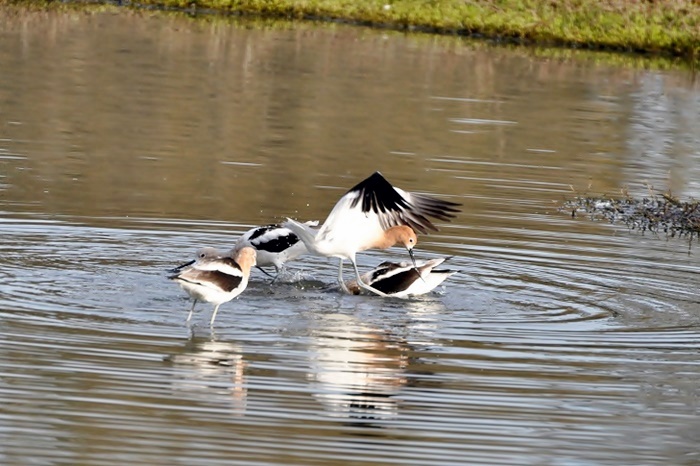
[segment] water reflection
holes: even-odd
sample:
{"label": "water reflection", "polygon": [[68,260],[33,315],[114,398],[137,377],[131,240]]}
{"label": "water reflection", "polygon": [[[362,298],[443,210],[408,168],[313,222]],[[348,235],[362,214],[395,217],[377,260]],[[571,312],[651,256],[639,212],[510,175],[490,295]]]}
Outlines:
{"label": "water reflection", "polygon": [[[680,431],[697,425],[698,333],[696,249],[563,215],[555,209],[572,184],[610,193],[643,178],[698,197],[698,88],[683,72],[619,68],[567,58],[542,58],[531,51],[494,49],[457,39],[295,23],[279,28],[256,28],[246,23],[200,22],[165,15],[44,13],[5,18],[0,10],[0,212],[0,277],[0,401],[8,442],[0,442],[0,462],[53,464],[59,452],[69,464],[121,464],[346,464],[350,455],[360,463],[410,464],[679,464],[693,460],[698,437]],[[230,248],[239,232],[286,217],[320,218],[354,181],[380,169],[400,186],[463,202],[465,211],[439,232],[420,238],[421,255],[452,255],[459,271],[442,292],[398,303],[325,291],[325,284],[335,284],[336,262],[304,257],[289,280],[272,287],[260,275],[222,318],[219,335],[185,336],[186,299],[164,279],[163,270],[201,245]],[[389,251],[362,253],[362,268],[400,257]]]}
{"label": "water reflection", "polygon": [[243,356],[243,348],[238,344],[215,340],[215,336],[210,339],[202,337],[197,337],[193,334],[181,351],[166,357],[165,361],[171,364],[174,369],[173,376],[172,388],[175,393],[181,393],[185,398],[207,402],[222,401],[229,405],[231,413],[236,416],[244,416],[246,409],[248,389],[246,379],[246,372],[247,364]]}
{"label": "water reflection", "polygon": [[693,159],[699,155],[700,137],[697,132],[689,129],[700,127],[700,114],[697,110],[700,103],[700,93],[669,86],[668,78],[659,73],[650,73],[638,80],[638,87],[629,95],[629,120],[624,139],[629,152],[636,155],[630,159],[626,169],[627,182],[634,185],[647,183],[659,190],[671,189],[676,195],[687,196],[697,195],[700,190],[699,178],[700,169]]}
{"label": "water reflection", "polygon": [[377,421],[384,421],[397,418],[399,410],[399,401],[396,396],[407,382],[405,371],[407,367],[409,349],[406,341],[393,335],[388,331],[364,323],[355,317],[344,314],[327,314],[317,322],[319,328],[314,328],[311,332],[310,356],[311,370],[308,375],[315,398],[321,402],[327,412],[334,417],[344,418],[353,423],[376,425]]}

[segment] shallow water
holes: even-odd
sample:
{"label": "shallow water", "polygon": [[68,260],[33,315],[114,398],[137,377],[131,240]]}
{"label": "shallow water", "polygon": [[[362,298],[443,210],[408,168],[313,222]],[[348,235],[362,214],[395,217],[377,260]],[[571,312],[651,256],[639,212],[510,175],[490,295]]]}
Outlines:
{"label": "shallow water", "polygon": [[[131,13],[3,13],[0,22],[0,258],[0,462],[7,465],[428,464],[698,464],[700,323],[697,293],[697,249],[680,240],[648,235],[558,212],[558,204],[575,190],[613,193],[626,186],[634,196],[668,188],[683,198],[700,194],[699,88],[685,72],[633,69],[604,64],[586,55],[555,59],[532,49],[507,50],[450,38],[415,36],[334,25],[242,23]],[[258,272],[241,298],[222,306],[213,332],[207,326],[212,306],[199,304],[192,328],[184,324],[191,301],[167,276],[167,269],[190,258],[199,246],[230,247],[243,230],[285,218],[323,219],[340,194],[377,169],[398,186],[462,203],[464,211],[437,233],[419,238],[418,258],[450,256],[449,266],[460,271],[435,293],[406,301],[340,295],[334,286],[337,262],[311,256],[294,263],[275,287]],[[361,254],[362,269],[388,259],[405,260],[405,252],[394,250]]]}

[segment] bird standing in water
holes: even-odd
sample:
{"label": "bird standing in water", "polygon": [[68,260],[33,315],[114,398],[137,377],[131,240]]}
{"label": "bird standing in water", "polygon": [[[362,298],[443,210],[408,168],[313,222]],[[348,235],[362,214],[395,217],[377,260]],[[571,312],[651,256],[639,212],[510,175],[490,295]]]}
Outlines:
{"label": "bird standing in water", "polygon": [[200,250],[195,261],[176,268],[174,274],[167,278],[175,281],[195,300],[188,316],[187,322],[191,319],[197,299],[214,304],[214,311],[210,323],[213,326],[218,310],[220,305],[231,300],[239,295],[246,289],[251,269],[256,263],[256,250],[250,247],[245,247],[226,256],[220,256],[217,251],[210,248]]}
{"label": "bird standing in water", "polygon": [[406,248],[414,264],[413,249],[417,241],[416,232],[425,233],[429,230],[438,231],[428,217],[449,221],[458,210],[459,204],[438,199],[427,195],[410,193],[391,185],[379,172],[376,172],[352,188],[339,199],[323,224],[317,231],[301,223],[289,219],[282,225],[288,228],[300,238],[310,252],[319,255],[339,258],[338,282],[343,290],[350,293],[342,278],[343,259],[349,259],[355,270],[358,286],[381,296],[388,295],[363,282],[356,264],[356,253],[372,248],[385,249],[399,243]]}
{"label": "bird standing in water", "polygon": [[[289,229],[285,227],[277,225],[268,225],[253,228],[241,235],[234,246],[233,250],[237,251],[245,247],[251,247],[255,249],[257,253],[256,260],[256,267],[268,276],[273,277],[261,267],[274,266],[277,274],[271,282],[275,281],[283,269],[286,262],[293,260],[308,252],[304,243]],[[318,222],[309,221],[304,224],[310,227],[318,226]]]}

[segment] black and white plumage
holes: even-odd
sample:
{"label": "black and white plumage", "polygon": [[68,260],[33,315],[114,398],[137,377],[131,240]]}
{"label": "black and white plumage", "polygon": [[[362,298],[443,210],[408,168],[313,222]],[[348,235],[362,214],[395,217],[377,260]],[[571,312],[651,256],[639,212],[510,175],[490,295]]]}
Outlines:
{"label": "black and white plumage", "polygon": [[349,259],[354,267],[359,286],[382,296],[387,295],[361,281],[355,258],[357,252],[374,248],[387,248],[398,243],[405,246],[412,258],[412,250],[417,240],[415,232],[426,233],[430,230],[436,231],[437,227],[430,221],[429,217],[447,221],[454,217],[459,204],[422,194],[410,193],[391,185],[379,172],[376,172],[352,188],[340,198],[319,230],[315,231],[296,221],[290,219],[282,225],[293,231],[304,243],[309,251],[315,254],[340,258],[338,281],[342,288],[349,293],[342,278],[343,259]]}
{"label": "black and white plumage", "polygon": [[180,266],[179,270],[168,278],[177,282],[194,300],[187,321],[191,319],[194,308],[198,300],[214,304],[214,311],[210,323],[213,324],[220,305],[231,300],[241,294],[247,286],[251,268],[256,262],[256,253],[253,248],[247,247],[223,257],[214,250],[210,248],[198,251],[198,257],[192,264]]}
{"label": "black and white plumage", "polygon": [[442,200],[423,194],[410,193],[391,185],[378,171],[352,188],[340,199],[350,206],[339,209],[340,200],[329,216],[330,220],[337,208],[341,214],[344,209],[356,209],[361,202],[360,211],[369,217],[374,215],[383,230],[388,230],[391,226],[404,225],[408,226],[416,232],[426,234],[429,230],[438,231],[438,229],[427,217],[433,217],[446,222],[455,217],[454,213],[460,211],[455,208],[461,204]]}
{"label": "black and white plumage", "polygon": [[[289,229],[285,227],[277,225],[268,225],[253,228],[244,233],[237,241],[233,248],[235,252],[245,247],[251,247],[255,249],[257,253],[257,268],[269,275],[262,267],[270,266],[274,266],[277,274],[283,269],[286,262],[293,260],[308,252],[304,243]],[[303,224],[311,228],[318,225],[318,221],[309,221]]]}
{"label": "black and white plumage", "polygon": [[[391,297],[404,298],[428,293],[445,281],[449,277],[457,271],[445,269],[440,270],[435,268],[442,264],[447,258],[436,258],[426,261],[417,261],[415,266],[408,262],[395,263],[391,262],[385,262],[361,276],[363,282]],[[361,290],[356,281],[348,283],[348,288],[355,294],[359,294]]]}

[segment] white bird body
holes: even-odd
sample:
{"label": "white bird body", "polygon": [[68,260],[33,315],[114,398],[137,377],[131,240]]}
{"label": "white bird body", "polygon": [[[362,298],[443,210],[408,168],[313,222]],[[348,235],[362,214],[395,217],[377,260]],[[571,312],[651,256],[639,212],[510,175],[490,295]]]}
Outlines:
{"label": "white bird body", "polygon": [[210,323],[213,324],[220,305],[231,300],[241,294],[247,287],[251,267],[255,265],[256,251],[248,247],[226,256],[221,256],[213,250],[206,252],[200,252],[198,259],[189,265],[184,265],[176,269],[176,273],[167,278],[175,281],[193,298],[194,302],[187,320],[191,319],[197,300],[208,302],[214,304],[214,311]]}
{"label": "white bird body", "polygon": [[354,267],[359,286],[382,296],[387,295],[366,284],[360,279],[355,257],[357,252],[375,248],[383,249],[399,243],[404,245],[413,259],[412,250],[417,240],[415,232],[425,233],[429,230],[438,230],[427,217],[431,216],[443,220],[453,218],[459,204],[434,198],[426,195],[410,193],[394,187],[378,172],[376,172],[352,188],[341,197],[317,232],[305,225],[290,219],[283,224],[298,236],[304,243],[309,251],[318,255],[340,258],[338,282],[345,291],[349,292],[342,278],[343,259],[349,259]]}
{"label": "white bird body", "polygon": [[357,202],[360,193],[351,191],[338,201],[319,230],[315,237],[314,247],[319,255],[349,259],[354,258],[355,253],[367,249],[386,233],[381,226],[379,216],[373,212],[365,212],[352,206],[353,202]]}
{"label": "white bird body", "polygon": [[[408,262],[395,263],[391,262],[385,262],[368,272],[364,273],[361,277],[364,283],[392,297],[403,298],[429,293],[442,283],[450,276],[457,272],[453,270],[436,270],[447,258],[436,258],[425,261],[416,261],[415,266]],[[347,285],[356,294],[360,293],[360,288],[354,280]]]}
{"label": "white bird body", "polygon": [[[289,229],[285,227],[277,225],[267,225],[253,228],[244,233],[237,241],[232,250],[238,251],[244,247],[252,247],[257,251],[256,264],[258,268],[269,266],[274,266],[278,274],[283,269],[286,262],[291,261],[308,252],[307,248],[303,241],[299,240],[298,236]],[[310,221],[303,224],[310,228],[318,225],[318,222]]]}

